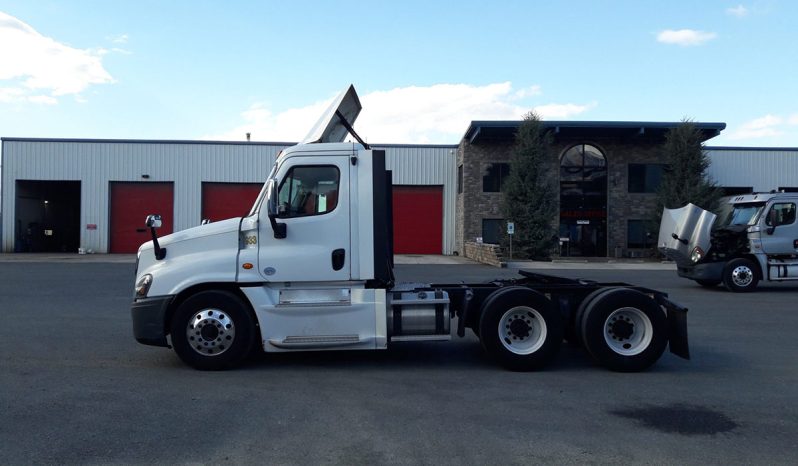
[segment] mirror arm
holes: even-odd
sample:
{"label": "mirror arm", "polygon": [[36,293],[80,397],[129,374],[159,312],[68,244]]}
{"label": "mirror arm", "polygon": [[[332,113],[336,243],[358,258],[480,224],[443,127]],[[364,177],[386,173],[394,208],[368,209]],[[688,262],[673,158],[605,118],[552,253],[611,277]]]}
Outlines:
{"label": "mirror arm", "polygon": [[150,228],[154,248],[154,252],[156,260],[163,260],[166,256],[166,252],[167,252],[166,248],[161,248],[159,244],[158,239],[156,232],[156,228],[152,225]]}
{"label": "mirror arm", "polygon": [[287,229],[285,223],[278,223],[273,215],[268,216],[272,228],[274,233],[274,238],[278,239],[282,239],[286,238],[287,234]]}

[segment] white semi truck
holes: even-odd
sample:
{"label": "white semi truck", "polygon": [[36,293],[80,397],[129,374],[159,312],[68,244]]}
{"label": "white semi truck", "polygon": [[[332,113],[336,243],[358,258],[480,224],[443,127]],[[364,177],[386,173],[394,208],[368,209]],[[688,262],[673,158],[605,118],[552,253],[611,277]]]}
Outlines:
{"label": "white semi truck", "polygon": [[[153,240],[139,247],[132,315],[134,335],[139,343],[173,348],[182,360],[197,369],[214,370],[235,366],[257,347],[266,352],[337,350],[380,350],[401,342],[448,340],[471,329],[494,360],[513,371],[541,369],[555,357],[565,338],[582,344],[598,363],[615,371],[640,371],[656,362],[669,344],[672,353],[689,359],[685,308],[669,299],[665,293],[623,283],[600,283],[522,272],[518,278],[478,284],[457,283],[455,276],[450,284],[395,284],[393,272],[391,192],[391,173],[385,169],[385,152],[369,148],[351,127],[362,106],[352,85],[337,98],[302,143],[281,151],[250,213],[243,217],[207,224],[158,238],[159,215],[147,217]],[[349,133],[359,142],[343,142]]]}
{"label": "white semi truck", "polygon": [[796,207],[798,203],[798,193],[771,192],[750,194],[730,197],[717,215],[691,204],[678,209],[665,209],[661,222],[658,243],[660,251],[676,263],[678,276],[694,280],[704,287],[713,287],[723,283],[727,289],[736,292],[746,292],[754,290],[760,280],[775,281],[798,281],[798,223],[796,219]]}

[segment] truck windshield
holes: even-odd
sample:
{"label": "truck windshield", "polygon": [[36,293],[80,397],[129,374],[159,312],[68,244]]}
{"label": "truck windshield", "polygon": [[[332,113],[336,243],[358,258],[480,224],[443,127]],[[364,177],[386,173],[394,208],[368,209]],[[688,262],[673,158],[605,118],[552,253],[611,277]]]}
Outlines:
{"label": "truck windshield", "polygon": [[723,226],[739,225],[752,225],[756,224],[765,205],[765,203],[749,203],[745,204],[736,204],[728,214],[724,223]]}

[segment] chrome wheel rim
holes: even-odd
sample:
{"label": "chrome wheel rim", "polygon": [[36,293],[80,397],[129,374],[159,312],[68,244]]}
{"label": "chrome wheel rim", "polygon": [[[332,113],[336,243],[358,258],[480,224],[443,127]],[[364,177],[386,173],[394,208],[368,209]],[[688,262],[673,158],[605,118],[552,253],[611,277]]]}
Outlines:
{"label": "chrome wheel rim", "polygon": [[235,340],[235,325],[230,316],[218,309],[203,309],[192,316],[187,325],[186,332],[186,337],[191,348],[196,352],[204,356],[217,356],[227,351]]}
{"label": "chrome wheel rim", "polygon": [[649,347],[653,336],[653,326],[647,315],[639,309],[631,307],[624,307],[613,311],[606,319],[604,325],[604,339],[611,350],[618,354],[625,356],[633,356],[639,354]]}
{"label": "chrome wheel rim", "polygon": [[740,287],[747,287],[752,283],[753,279],[753,272],[750,267],[741,265],[734,268],[731,275],[732,277],[732,282],[736,285]]}
{"label": "chrome wheel rim", "polygon": [[498,328],[499,339],[505,349],[515,354],[522,355],[529,355],[539,350],[545,341],[547,334],[547,326],[541,314],[536,310],[532,308],[524,306],[518,306],[510,309],[503,314],[499,321]]}

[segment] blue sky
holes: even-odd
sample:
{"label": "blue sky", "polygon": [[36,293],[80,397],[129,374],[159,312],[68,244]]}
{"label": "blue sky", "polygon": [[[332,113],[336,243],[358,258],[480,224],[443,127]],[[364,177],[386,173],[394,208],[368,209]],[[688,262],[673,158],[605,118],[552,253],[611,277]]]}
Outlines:
{"label": "blue sky", "polygon": [[711,145],[798,147],[798,31],[798,2],[783,0],[757,1],[458,1],[215,1],[0,1],[0,136],[161,139],[242,139],[251,131],[253,140],[294,141],[301,139],[330,99],[353,82],[365,107],[355,127],[369,142],[456,144],[472,119],[517,119],[532,108],[548,120],[678,121],[685,117],[704,122],[727,122],[727,128]]}

